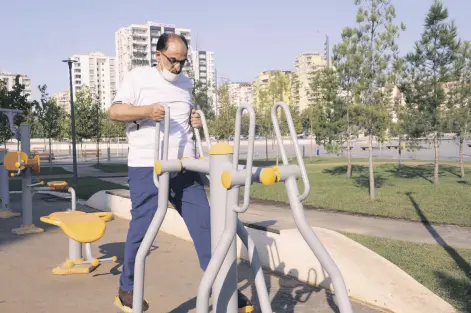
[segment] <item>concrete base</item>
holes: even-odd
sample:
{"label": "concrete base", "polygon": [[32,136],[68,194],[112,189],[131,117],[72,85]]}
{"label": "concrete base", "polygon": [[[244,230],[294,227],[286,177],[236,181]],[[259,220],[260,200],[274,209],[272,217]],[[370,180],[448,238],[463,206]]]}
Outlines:
{"label": "concrete base", "polygon": [[16,217],[18,217],[22,215],[19,213],[15,213],[10,210],[0,210],[0,219],[6,219]]}
{"label": "concrete base", "polygon": [[[338,266],[346,283],[349,296],[366,304],[396,313],[452,313],[456,312],[452,306],[432,292],[394,264],[358,243],[341,234],[331,230],[312,227]],[[281,274],[289,276],[310,284],[332,290],[331,280],[299,233],[297,229],[291,229],[281,230],[279,234],[248,228],[248,231],[255,243],[263,266]],[[129,198],[109,194],[104,191],[100,191],[94,195],[87,201],[86,205],[99,210],[112,212],[115,216],[130,220],[131,216],[130,212],[131,202]],[[161,227],[162,231],[188,241],[192,240],[183,220],[176,210],[169,209]],[[247,252],[238,238],[238,257],[248,261]]]}
{"label": "concrete base", "polygon": [[37,227],[33,224],[31,224],[25,225],[23,224],[19,227],[21,228],[12,229],[12,233],[16,234],[17,235],[23,235],[40,233],[44,232],[44,229]]}

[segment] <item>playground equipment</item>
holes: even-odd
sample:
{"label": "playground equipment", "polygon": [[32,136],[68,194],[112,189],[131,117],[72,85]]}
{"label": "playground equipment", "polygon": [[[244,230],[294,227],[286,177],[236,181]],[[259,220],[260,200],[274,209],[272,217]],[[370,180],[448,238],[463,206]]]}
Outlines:
{"label": "playground equipment", "polygon": [[[22,180],[22,223],[20,227],[12,230],[13,233],[20,235],[36,233],[40,233],[45,230],[37,227],[33,224],[32,211],[32,205],[33,187],[44,184],[40,182],[32,184],[32,170],[39,174],[40,168],[40,161],[39,157],[30,158],[30,126],[26,123],[22,123],[18,130],[14,125],[14,118],[16,114],[22,114],[22,110],[6,109],[0,109],[0,113],[5,113],[8,117],[10,129],[16,138],[21,141],[21,152],[7,152],[2,159],[4,169],[8,172],[10,176],[21,176]],[[9,185],[7,181],[4,177],[6,172],[2,170],[2,183],[1,187],[2,191],[2,214],[4,218],[18,216],[18,214],[12,213],[9,207]],[[5,203],[7,207],[5,209]]]}
{"label": "playground equipment", "polygon": [[[242,223],[238,218],[238,214],[247,211],[249,204],[251,183],[256,182],[269,186],[277,182],[285,183],[295,222],[303,237],[328,273],[331,278],[341,313],[352,313],[351,305],[341,273],[304,218],[302,202],[309,194],[309,182],[297,141],[292,119],[287,105],[283,103],[276,103],[272,111],[272,118],[279,145],[283,148],[281,135],[277,119],[277,108],[282,107],[285,112],[291,136],[295,145],[298,165],[289,165],[286,153],[282,148],[283,165],[264,168],[253,167],[253,150],[255,134],[255,113],[252,107],[242,104],[237,111],[235,128],[234,147],[224,143],[218,143],[211,147],[203,112],[197,112],[202,116],[203,128],[209,150],[209,159],[204,158],[201,140],[197,131],[196,136],[200,159],[184,158],[180,160],[168,160],[169,107],[164,105],[165,110],[163,154],[160,156],[160,122],[156,122],[155,161],[154,183],[159,189],[158,208],[142,242],[136,256],[132,311],[122,306],[118,296],[114,304],[126,312],[141,313],[144,296],[145,259],[166,215],[168,203],[169,177],[170,172],[179,172],[184,170],[193,171],[208,175],[210,180],[211,228],[211,239],[212,257],[198,289],[196,313],[208,312],[209,297],[212,292],[213,313],[237,313],[237,252],[235,236],[238,235],[248,251],[249,260],[255,279],[255,284],[262,313],[272,312],[271,306],[259,258],[253,241]],[[239,155],[241,124],[241,116],[244,109],[250,117],[247,160],[246,166],[239,165]],[[299,195],[296,181],[301,177],[304,184],[304,193]],[[244,186],[244,200],[242,206],[238,206],[240,186]],[[254,308],[249,308],[248,312]]]}
{"label": "playground equipment", "polygon": [[[93,257],[91,247],[91,243],[97,241],[104,235],[106,228],[106,222],[112,218],[112,213],[106,212],[88,213],[76,210],[76,197],[75,190],[64,181],[52,181],[47,183],[48,187],[54,190],[65,190],[71,194],[71,209],[61,212],[55,212],[47,216],[39,217],[42,222],[58,226],[69,238],[69,255],[65,262],[53,269],[52,273],[58,275],[81,274],[86,274],[91,272],[103,262],[110,261],[117,262],[117,256],[104,259],[98,259]],[[86,258],[82,257],[82,244],[85,244]]]}

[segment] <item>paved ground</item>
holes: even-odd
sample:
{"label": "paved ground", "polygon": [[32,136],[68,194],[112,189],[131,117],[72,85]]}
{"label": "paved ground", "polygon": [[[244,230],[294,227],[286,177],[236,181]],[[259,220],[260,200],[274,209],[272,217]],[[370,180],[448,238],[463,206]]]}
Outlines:
{"label": "paved ground", "polygon": [[[122,267],[120,261],[116,264],[106,263],[89,275],[69,276],[53,276],[50,271],[67,256],[67,239],[60,229],[38,221],[39,216],[62,210],[69,205],[67,200],[43,194],[35,194],[34,205],[35,224],[45,228],[45,233],[25,236],[17,236],[10,233],[11,229],[20,225],[21,219],[0,220],[0,267],[2,271],[0,282],[0,312],[11,313],[36,313],[63,312],[72,313],[117,312],[112,303],[117,290],[117,284]],[[165,234],[160,234],[148,258],[146,270],[146,296],[151,302],[150,312],[167,312],[178,313],[195,312],[195,296],[199,282],[202,276],[192,244]],[[323,313],[338,312],[333,300],[326,292],[308,286],[290,278],[280,277],[267,272],[265,276],[268,283],[274,312],[314,312]],[[117,219],[108,223],[108,228],[104,237],[94,245],[94,253],[98,256],[109,257],[116,254],[122,260],[124,243],[128,225],[127,221]],[[247,296],[252,297],[252,276],[246,263],[240,263],[239,268],[240,287]],[[353,302],[355,313],[373,313],[377,311]],[[12,195],[11,203],[13,208],[19,208],[19,195]],[[86,209],[79,205],[78,209]]]}

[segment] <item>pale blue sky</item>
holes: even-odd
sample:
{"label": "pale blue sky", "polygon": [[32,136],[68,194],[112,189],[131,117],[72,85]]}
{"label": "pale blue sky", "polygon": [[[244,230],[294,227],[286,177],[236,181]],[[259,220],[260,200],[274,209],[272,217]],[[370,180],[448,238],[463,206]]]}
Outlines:
{"label": "pale blue sky", "polygon": [[[151,1],[147,0],[93,0],[71,1],[49,0],[41,1],[24,0],[20,1],[2,1],[0,17],[0,69],[26,73],[31,77],[33,85],[33,98],[37,99],[38,95],[36,85],[47,84],[50,94],[68,89],[68,67],[60,61],[74,54],[86,54],[99,50],[108,55],[115,55],[114,34],[119,27],[151,21],[171,24],[192,30],[193,45],[198,37],[198,49],[214,51],[219,76],[223,76],[235,81],[250,81],[261,71],[271,69],[292,69],[297,55],[310,51],[322,52],[324,47],[324,34],[329,34],[332,47],[339,40],[341,29],[346,26],[354,26],[356,9],[353,0],[240,0],[236,1],[210,0]],[[402,53],[408,52],[420,36],[425,15],[434,0],[395,0],[398,21],[405,21],[407,28],[400,41]],[[471,40],[471,0],[444,0],[451,18],[455,19],[462,39]]]}

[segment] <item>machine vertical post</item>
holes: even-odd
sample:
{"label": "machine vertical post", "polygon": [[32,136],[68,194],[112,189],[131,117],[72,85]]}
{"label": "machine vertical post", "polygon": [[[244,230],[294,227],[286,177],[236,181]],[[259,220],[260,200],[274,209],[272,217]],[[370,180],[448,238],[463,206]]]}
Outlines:
{"label": "machine vertical post", "polygon": [[[21,203],[22,207],[22,224],[20,228],[13,229],[12,232],[18,235],[37,233],[43,232],[44,230],[35,226],[33,223],[32,202],[32,195],[33,197],[32,188],[32,170],[30,166],[26,166],[22,174],[22,199]],[[20,127],[21,149],[22,152],[26,153],[29,160],[30,156],[30,126],[24,122]]]}
{"label": "machine vertical post", "polygon": [[0,183],[2,206],[0,212],[0,218],[5,219],[19,216],[22,214],[12,212],[9,206],[9,189],[8,170],[4,166],[3,161],[6,154],[8,150],[0,149],[0,160],[1,164],[0,173]]}
{"label": "machine vertical post", "polygon": [[[213,254],[223,233],[226,223],[227,189],[224,188],[221,182],[221,176],[224,170],[231,170],[233,149],[229,144],[219,143],[211,147],[209,152],[210,164],[210,174],[209,172],[211,191],[210,195],[211,213],[211,249]],[[237,313],[237,255],[236,240],[234,238],[220,270],[215,279],[212,289],[212,304],[214,313]]]}

